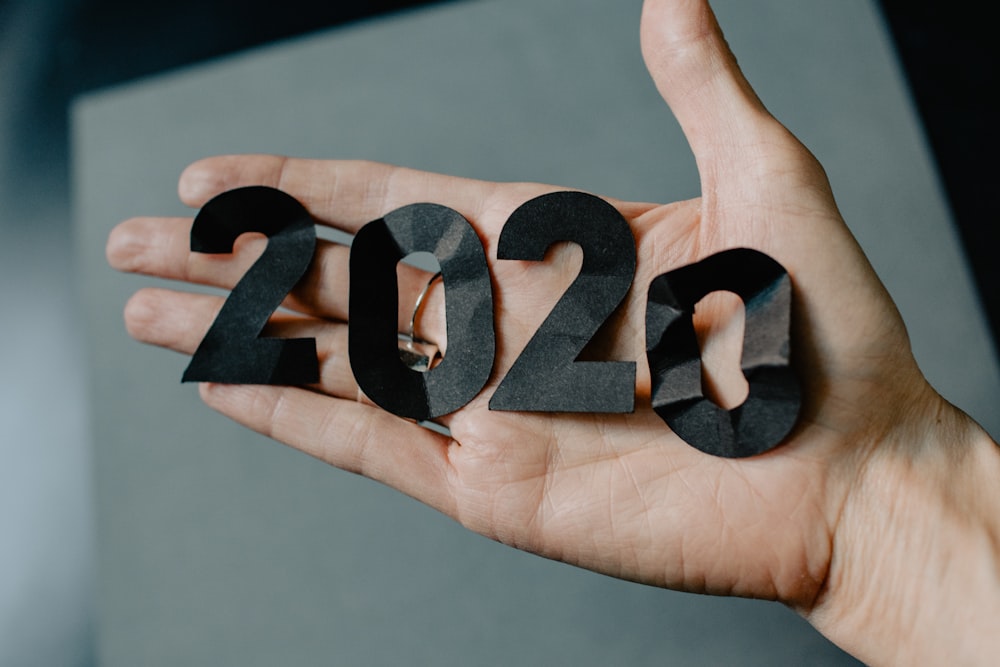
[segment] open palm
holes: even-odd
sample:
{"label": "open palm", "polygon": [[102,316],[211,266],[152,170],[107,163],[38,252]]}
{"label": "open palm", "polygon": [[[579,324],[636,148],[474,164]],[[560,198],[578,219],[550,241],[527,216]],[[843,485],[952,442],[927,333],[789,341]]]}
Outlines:
{"label": "open palm", "polygon": [[[495,287],[497,361],[488,387],[466,407],[437,421],[450,428],[450,438],[384,412],[361,396],[347,361],[348,248],[321,241],[311,271],[285,302],[299,316],[275,316],[270,326],[273,335],[317,337],[322,381],[309,388],[202,384],[202,396],[209,405],[234,419],[337,466],[380,480],[439,509],[474,530],[519,548],[620,577],[673,588],[778,599],[809,611],[825,592],[837,522],[857,473],[870,451],[895,437],[892,406],[924,401],[933,395],[914,364],[899,316],[838,214],[823,171],[806,149],[768,114],[742,77],[705,2],[690,0],[648,0],[643,15],[643,47],[648,67],[694,149],[702,184],[702,198],[660,206],[612,201],[633,228],[639,258],[633,289],[600,340],[606,358],[639,361],[637,411],[629,415],[551,414],[488,411],[488,398],[578,267],[576,248],[558,246],[544,263],[494,260],[500,230],[514,208],[535,196],[563,188],[532,184],[485,183],[376,164],[250,156],[212,158],[191,166],[181,178],[180,197],[193,207],[230,188],[259,184],[280,188],[300,200],[319,222],[353,233],[362,225],[408,203],[435,202],[454,208],[471,222],[485,245]],[[781,447],[760,457],[735,461],[708,456],[684,444],[650,408],[643,350],[646,288],[655,276],[733,246],[760,249],[786,266],[795,288],[793,342],[805,399],[800,423]],[[233,256],[202,256],[189,251],[190,219],[139,218],[122,223],[109,239],[108,260],[122,270],[231,288],[264,246],[262,239],[241,239]],[[125,309],[128,329],[137,339],[192,353],[221,306],[222,298],[149,288],[136,294]],[[717,300],[701,308],[699,324],[713,331],[739,330],[740,312],[731,301]],[[422,336],[444,344],[444,292],[438,284],[423,311]],[[405,269],[400,281],[400,330],[428,275]],[[739,337],[720,335],[705,343],[706,355],[737,362]],[[706,378],[724,400],[738,399],[740,378],[724,374]]]}

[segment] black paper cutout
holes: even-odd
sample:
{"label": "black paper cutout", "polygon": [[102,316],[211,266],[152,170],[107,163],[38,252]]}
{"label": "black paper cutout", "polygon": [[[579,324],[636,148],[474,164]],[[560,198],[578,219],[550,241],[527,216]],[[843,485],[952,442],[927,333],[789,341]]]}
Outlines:
{"label": "black paper cutout", "polygon": [[561,241],[577,242],[584,252],[580,272],[531,339],[496,390],[489,403],[490,410],[625,413],[634,411],[636,362],[610,361],[575,361],[581,352],[607,318],[613,313],[627,294],[633,279],[636,263],[635,242],[629,225],[614,207],[593,195],[577,192],[556,192],[533,199],[519,207],[505,224],[498,241],[497,258],[541,261],[552,244]]}
{"label": "black paper cutout", "polygon": [[269,238],[265,251],[233,289],[211,327],[201,342],[182,378],[182,382],[201,381],[241,384],[267,384],[290,385],[316,382],[320,378],[315,338],[294,339],[258,338],[268,319],[303,275],[312,261],[316,240],[315,225],[307,210],[290,195],[269,187],[253,186],[227,191],[210,200],[198,213],[191,229],[191,251],[218,254],[232,253],[236,238],[246,232],[261,232]]}
{"label": "black paper cutout", "polygon": [[[698,262],[658,276],[650,285],[646,313],[647,356],[651,373],[652,406],[657,413],[687,443],[706,453],[729,458],[747,457],[765,452],[780,444],[797,422],[801,400],[799,384],[790,364],[790,333],[792,290],[790,278],[781,264],[761,252],[749,249],[733,249],[710,256]],[[743,404],[729,411],[723,409],[704,396],[701,383],[701,357],[692,321],[695,303],[714,291],[731,291],[744,301],[746,315],[741,367],[749,385],[749,393]]]}
{"label": "black paper cutout", "polygon": [[[349,353],[352,370],[360,388],[377,405],[399,416],[420,420],[432,419],[455,411],[473,399],[485,385],[492,370],[495,353],[492,284],[482,243],[467,220],[454,210],[441,205],[426,203],[406,206],[364,226],[355,236],[350,253]],[[448,352],[439,364],[424,373],[408,368],[400,358],[397,333],[398,289],[396,264],[406,256],[421,251],[431,252],[439,263],[445,290]]]}

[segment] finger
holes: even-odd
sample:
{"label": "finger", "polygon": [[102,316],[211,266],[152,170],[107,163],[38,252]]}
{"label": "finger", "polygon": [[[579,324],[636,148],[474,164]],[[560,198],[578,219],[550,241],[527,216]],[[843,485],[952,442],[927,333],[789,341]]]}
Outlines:
{"label": "finger", "polygon": [[742,143],[744,137],[736,131],[750,122],[768,114],[742,73],[723,36],[720,26],[706,0],[645,0],[641,23],[641,42],[644,59],[658,89],[680,123],[696,154],[702,149],[732,145],[734,141]]}
{"label": "finger", "polygon": [[[136,292],[125,306],[125,323],[129,334],[137,340],[189,355],[194,353],[223,305],[224,298],[210,295],[194,294],[158,288],[147,288]],[[355,379],[350,363],[348,348],[348,327],[342,324],[279,314],[273,316],[264,329],[263,336],[279,338],[315,338],[320,368],[320,380],[311,387],[331,396],[357,401],[369,405],[374,405],[361,391]],[[452,422],[449,414],[433,421],[445,426]]]}
{"label": "finger", "polygon": [[353,234],[363,225],[405,205],[421,202],[431,202],[447,206],[457,211],[475,225],[483,238],[495,236],[511,211],[521,202],[556,188],[537,184],[499,184],[425,172],[366,161],[311,160],[262,155],[209,157],[189,166],[180,177],[179,196],[188,205],[201,206],[212,197],[226,190],[249,185],[266,185],[280,189],[295,197],[321,222]]}
{"label": "finger", "polygon": [[[727,206],[736,206],[740,201],[773,194],[771,190],[761,194],[760,181],[752,177],[760,175],[761,168],[771,168],[777,177],[786,182],[811,157],[793,136],[770,115],[741,71],[707,0],[645,0],[641,20],[641,43],[644,60],[657,88],[677,119],[694,153],[702,181],[703,208],[712,212],[716,201],[724,201]],[[809,176],[819,176],[813,184],[814,188],[826,179],[817,173],[818,165],[806,170]],[[831,203],[825,196],[823,205]]]}
{"label": "finger", "polygon": [[[216,296],[185,293],[156,288],[139,290],[125,305],[125,323],[129,334],[137,340],[189,355],[193,354],[221,309],[224,299]],[[325,393],[343,398],[358,399],[360,394],[349,364],[346,326],[297,317],[275,315],[262,332],[268,337],[285,338],[315,338],[320,366],[320,381],[313,386]]]}
{"label": "finger", "polygon": [[[135,218],[121,223],[109,235],[106,251],[109,264],[118,270],[228,289],[232,289],[265,249],[266,240],[262,235],[248,234],[238,238],[232,254],[209,254],[190,251],[191,218]],[[319,239],[314,259],[307,272],[287,297],[283,305],[287,308],[307,315],[346,321],[348,316],[349,280],[348,263],[349,247]],[[400,331],[407,332],[417,299],[433,275],[402,262],[397,270],[399,295],[398,323]],[[442,340],[443,331],[437,316],[439,304],[435,298],[428,298],[421,310],[422,333],[427,337],[434,336],[433,340]]]}
{"label": "finger", "polygon": [[450,482],[449,448],[456,445],[450,438],[428,430],[374,407],[326,396],[300,388],[206,383],[201,386],[202,399],[213,409],[258,432],[278,440],[332,465],[385,483],[451,516],[456,516],[456,508]]}

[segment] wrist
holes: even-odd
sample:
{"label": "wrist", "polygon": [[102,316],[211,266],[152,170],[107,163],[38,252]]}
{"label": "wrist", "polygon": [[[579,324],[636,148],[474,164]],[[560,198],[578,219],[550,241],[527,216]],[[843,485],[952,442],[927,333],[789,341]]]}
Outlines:
{"label": "wrist", "polygon": [[928,389],[926,400],[917,403],[920,410],[888,437],[875,444],[856,470],[834,534],[828,579],[821,595],[805,614],[819,630],[854,655],[873,664],[987,664],[1000,654],[1000,635],[995,631],[1000,614],[1000,449],[976,423]]}

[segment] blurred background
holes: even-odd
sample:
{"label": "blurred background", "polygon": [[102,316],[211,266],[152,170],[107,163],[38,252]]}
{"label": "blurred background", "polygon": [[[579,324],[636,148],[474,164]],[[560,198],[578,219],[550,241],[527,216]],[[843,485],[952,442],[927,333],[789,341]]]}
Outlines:
{"label": "blurred background", "polygon": [[[296,35],[431,3],[418,0],[390,0],[332,3],[285,1],[276,12],[274,3],[257,0],[206,2],[137,3],[118,0],[0,0],[0,324],[0,667],[38,665],[93,665],[92,588],[93,547],[80,319],[75,296],[70,199],[67,108],[79,94]],[[1000,267],[993,257],[1000,249],[1000,231],[992,197],[996,171],[995,102],[986,100],[996,81],[996,39],[970,4],[881,0],[882,15],[893,38],[939,169],[995,341],[1000,340]]]}

